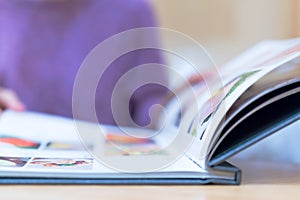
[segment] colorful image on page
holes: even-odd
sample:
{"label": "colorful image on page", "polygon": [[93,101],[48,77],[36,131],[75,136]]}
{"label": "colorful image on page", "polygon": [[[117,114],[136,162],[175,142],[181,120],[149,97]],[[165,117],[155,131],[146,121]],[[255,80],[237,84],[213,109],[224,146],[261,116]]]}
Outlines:
{"label": "colorful image on page", "polygon": [[139,138],[131,136],[123,135],[116,133],[107,133],[106,137],[104,155],[109,156],[124,156],[141,155],[158,154],[158,155],[162,154],[166,154],[166,152],[162,150],[161,151],[161,146],[160,146],[153,140],[149,138]]}
{"label": "colorful image on page", "polygon": [[[200,128],[198,128],[191,130],[191,134],[196,137],[196,136],[200,136],[200,141],[207,127],[209,121],[213,114],[217,109],[221,102],[223,101],[231,95],[235,91],[250,77],[260,71],[261,70],[256,70],[254,71],[247,72],[234,79],[228,83],[221,89],[216,92],[208,101],[208,102],[204,104],[203,108],[201,109],[200,118],[199,123],[200,121]],[[193,122],[196,123],[198,122]]]}
{"label": "colorful image on page", "polygon": [[83,146],[79,143],[62,142],[48,142],[45,149],[48,150],[52,150],[56,151],[54,150],[74,151],[83,151],[85,150]]}
{"label": "colorful image on page", "polygon": [[0,157],[0,167],[22,167],[28,162],[30,158],[28,157]]}
{"label": "colorful image on page", "polygon": [[40,147],[40,143],[39,142],[28,139],[16,137],[3,135],[0,135],[0,147],[2,148],[6,147],[7,148],[11,148],[18,147],[16,148],[34,149],[38,149]]}
{"label": "colorful image on page", "polygon": [[[238,78],[230,82],[221,89],[216,92],[204,105],[201,109],[201,111],[199,121],[195,121],[194,119],[193,123],[199,123],[200,121],[200,127],[190,130],[191,134],[195,137],[199,135],[201,135],[200,138],[201,139],[203,134],[205,131],[207,127],[208,123],[214,112],[217,108],[218,106],[221,102],[226,96],[229,92],[240,79]],[[192,124],[191,127],[197,127]]]}
{"label": "colorful image on page", "polygon": [[28,167],[33,168],[42,168],[61,169],[68,169],[68,168],[72,169],[89,170],[93,168],[93,159],[91,158],[76,158],[78,159],[70,158],[35,158],[29,163]]}

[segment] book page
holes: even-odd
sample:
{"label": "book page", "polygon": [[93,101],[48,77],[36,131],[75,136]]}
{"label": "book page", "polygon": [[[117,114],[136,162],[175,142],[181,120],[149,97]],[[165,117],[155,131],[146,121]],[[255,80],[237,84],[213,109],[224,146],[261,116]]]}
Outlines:
{"label": "book page", "polygon": [[230,79],[237,76],[246,71],[257,68],[263,66],[268,66],[272,62],[276,61],[276,60],[298,51],[300,50],[300,38],[292,38],[294,39],[282,40],[277,40],[263,41],[248,49],[244,52],[238,56],[234,58],[224,65],[219,68],[221,72],[223,77],[227,77]]}
{"label": "book page", "polygon": [[[122,169],[117,169],[98,159],[85,149],[101,149],[104,156],[116,160],[129,159],[133,157],[147,157],[148,154],[157,156],[163,159],[168,155],[168,151],[161,151],[161,146],[155,139],[147,138],[135,138],[122,135],[117,127],[106,125],[100,125],[106,134],[102,141],[83,145],[81,139],[77,133],[75,124],[72,119],[43,114],[42,113],[5,111],[1,116],[0,121],[0,176],[18,176],[41,177],[45,176],[54,177],[118,177],[121,173],[123,177]],[[163,173],[167,176],[172,176],[169,173],[179,172],[177,176],[182,176],[182,173],[201,173],[205,174],[207,171],[202,169],[187,157],[182,156],[168,165],[155,170],[146,176],[154,176],[158,173]],[[129,131],[133,131],[141,133],[146,130],[126,127]],[[140,173],[131,175],[137,177],[146,175]],[[99,148],[93,145],[102,144]],[[149,162],[153,162],[150,155]],[[125,176],[130,176],[131,173]]]}
{"label": "book page", "polygon": [[234,78],[230,78],[226,77],[225,80],[226,82],[224,87],[214,93],[207,101],[202,107],[199,114],[196,119],[190,120],[193,124],[190,125],[191,129],[188,133],[192,135],[196,138],[188,152],[188,154],[190,157],[205,166],[208,153],[215,141],[218,136],[214,134],[216,130],[220,125],[224,119],[226,113],[231,107],[236,100],[252,85],[262,77],[264,76],[274,69],[291,60],[297,58],[300,54],[299,50],[300,44],[293,44],[291,50],[288,50],[283,53],[276,53],[276,56],[269,59],[268,58],[266,62],[262,62],[261,66],[245,72],[241,74]]}
{"label": "book page", "polygon": [[91,171],[96,168],[104,172],[111,171],[105,167],[98,165],[95,161],[85,149],[77,135],[72,120],[68,120],[62,117],[54,117],[50,115],[37,114],[29,112],[20,112],[6,111],[1,115],[0,138],[0,161],[0,168],[4,168],[8,171],[28,171],[41,173],[45,171],[64,173],[69,173],[74,170],[81,172],[86,172]]}
{"label": "book page", "polygon": [[[184,84],[175,90],[176,96],[171,99],[167,105],[167,115],[165,118],[167,125],[163,134],[158,135],[159,137],[158,141],[165,146],[169,145],[177,139],[178,135],[188,135],[182,140],[187,140],[191,142],[186,144],[187,148],[188,154],[204,167],[206,164],[205,160],[207,152],[211,147],[217,137],[214,135],[214,131],[208,131],[216,128],[210,128],[211,123],[220,124],[230,106],[254,83],[270,71],[288,60],[296,57],[300,49],[300,38],[295,39],[278,41],[269,41],[263,42],[248,50],[225,65],[219,68],[222,81],[222,85],[216,72],[203,75],[205,79],[198,83],[191,86],[190,84]],[[218,109],[218,117],[214,116]],[[199,157],[200,148],[203,151]],[[220,104],[225,101],[226,106]]]}
{"label": "book page", "polygon": [[[247,136],[247,132],[251,132],[251,127],[239,134],[239,136],[228,136],[229,132],[232,135],[231,131],[237,127],[241,123],[246,120],[251,120],[251,115],[257,115],[254,119],[259,120],[254,122],[256,128],[261,130],[261,125],[260,120],[268,118],[274,120],[273,125],[275,125],[276,115],[265,112],[263,116],[259,121],[260,116],[256,114],[259,112],[267,106],[273,106],[269,104],[271,104],[280,101],[284,98],[289,98],[289,96],[299,92],[300,70],[299,66],[299,62],[295,59],[277,68],[265,76],[248,89],[246,93],[241,96],[234,104],[231,109],[227,112],[226,117],[225,123],[220,126],[217,131],[219,136],[213,149],[210,154],[211,157],[214,153],[214,152],[221,144],[224,138],[228,144],[231,137],[235,138],[230,142],[232,146],[228,145],[222,145],[216,153],[217,154],[221,152],[222,153],[221,149],[228,148],[232,147],[240,141],[246,141]],[[289,108],[284,108],[282,114],[288,113]],[[254,134],[249,134],[248,137],[254,138]],[[295,112],[298,109],[294,109]],[[283,124],[282,120],[280,124]],[[266,125],[266,122],[262,124]],[[275,110],[282,109],[279,108]]]}

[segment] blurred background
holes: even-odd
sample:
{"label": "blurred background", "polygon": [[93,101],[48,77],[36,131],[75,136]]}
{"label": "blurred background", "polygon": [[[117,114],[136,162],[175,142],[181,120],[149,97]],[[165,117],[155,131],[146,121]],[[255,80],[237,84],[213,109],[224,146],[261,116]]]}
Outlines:
{"label": "blurred background", "polygon": [[[160,26],[176,30],[186,34],[194,39],[206,48],[218,66],[221,65],[242,51],[263,40],[280,39],[295,37],[300,35],[300,0],[229,0],[225,1],[215,0],[190,0],[186,1],[178,0],[152,0],[158,19]],[[181,47],[187,50],[188,47]]]}
{"label": "blurred background", "polygon": [[[286,39],[300,36],[300,0],[229,0],[225,1],[215,0],[191,0],[187,1],[177,0],[152,0],[158,19],[160,26],[176,30],[188,35],[206,48],[210,55],[218,66],[222,65],[232,58],[253,45],[264,40],[271,40]],[[239,154],[235,157],[269,160],[278,161],[286,161],[300,163],[300,136],[299,132],[300,128],[300,122],[298,122],[271,136]],[[180,44],[178,48],[186,49],[187,53],[193,54],[193,51],[187,46]]]}

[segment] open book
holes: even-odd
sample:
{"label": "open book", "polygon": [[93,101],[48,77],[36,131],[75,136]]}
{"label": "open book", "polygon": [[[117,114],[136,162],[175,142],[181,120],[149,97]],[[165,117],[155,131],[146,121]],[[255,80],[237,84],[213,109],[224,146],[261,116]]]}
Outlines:
{"label": "open book", "polygon": [[[300,38],[294,40],[266,42],[257,45],[223,67],[220,73],[224,82],[224,87],[216,89],[212,95],[207,95],[203,82],[194,85],[201,95],[196,96],[196,105],[189,101],[190,91],[183,89],[181,94],[187,98],[179,110],[176,98],[172,98],[167,105],[168,113],[163,119],[168,124],[158,131],[126,127],[117,127],[77,121],[61,117],[31,112],[21,112],[5,111],[2,115],[0,121],[0,183],[5,184],[116,184],[205,184],[209,183],[226,184],[240,184],[241,171],[227,162],[228,158],[278,130],[298,120],[300,115]],[[199,111],[193,106],[199,106]]]}

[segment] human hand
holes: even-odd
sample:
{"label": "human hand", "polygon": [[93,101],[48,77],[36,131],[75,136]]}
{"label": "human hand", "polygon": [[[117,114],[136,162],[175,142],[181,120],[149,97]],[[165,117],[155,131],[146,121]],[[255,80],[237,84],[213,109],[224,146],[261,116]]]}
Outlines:
{"label": "human hand", "polygon": [[0,87],[0,113],[5,109],[9,109],[17,111],[24,111],[26,107],[25,106],[18,97],[16,93],[13,91],[9,89]]}

